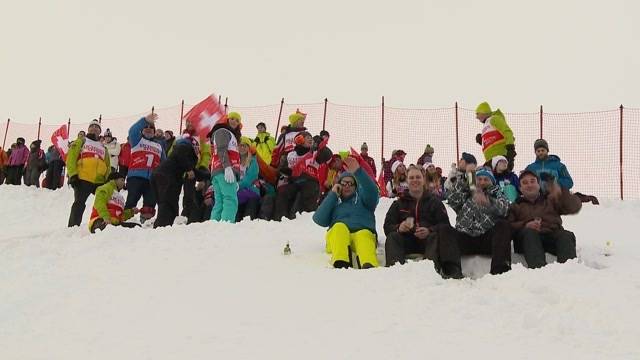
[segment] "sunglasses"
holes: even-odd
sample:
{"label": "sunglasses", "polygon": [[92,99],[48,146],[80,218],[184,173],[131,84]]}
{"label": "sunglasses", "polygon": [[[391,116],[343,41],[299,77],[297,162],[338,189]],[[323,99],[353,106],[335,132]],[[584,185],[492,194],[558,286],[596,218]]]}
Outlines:
{"label": "sunglasses", "polygon": [[344,186],[353,187],[355,184],[355,182],[351,181],[341,181],[340,184],[341,185],[344,187]]}

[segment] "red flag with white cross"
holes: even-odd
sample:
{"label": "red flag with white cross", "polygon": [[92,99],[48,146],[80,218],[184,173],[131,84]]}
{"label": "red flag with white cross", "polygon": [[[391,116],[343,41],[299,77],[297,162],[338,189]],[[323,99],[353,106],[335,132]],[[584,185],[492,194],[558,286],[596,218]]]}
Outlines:
{"label": "red flag with white cross", "polygon": [[53,133],[51,137],[51,141],[60,154],[62,159],[66,162],[66,159],[69,148],[68,137],[68,133],[67,126],[68,125],[64,124]]}
{"label": "red flag with white cross", "polygon": [[196,105],[184,115],[183,119],[191,123],[196,130],[196,134],[200,137],[205,137],[217,122],[219,120],[224,116],[224,110],[218,101],[217,97],[213,94],[212,94]]}

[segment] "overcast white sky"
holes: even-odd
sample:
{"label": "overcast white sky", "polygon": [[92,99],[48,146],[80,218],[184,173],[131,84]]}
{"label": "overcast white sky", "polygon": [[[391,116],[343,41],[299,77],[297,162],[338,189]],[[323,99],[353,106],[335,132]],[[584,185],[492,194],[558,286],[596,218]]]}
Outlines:
{"label": "overcast white sky", "polygon": [[0,0],[0,118],[35,123],[40,115],[47,124],[71,117],[73,121],[87,121],[101,112],[106,118],[145,111],[153,105],[163,107],[178,104],[181,99],[193,104],[212,92],[225,94],[235,106],[277,104],[282,96],[290,103],[319,102],[325,97],[338,104],[377,105],[382,94],[389,106],[431,108],[451,105],[456,101],[469,108],[484,100],[508,112],[535,112],[542,103],[549,112],[581,111],[611,109],[621,104],[639,107],[640,61],[640,2],[616,0],[603,1],[549,0],[527,1],[451,1],[439,0],[382,2],[334,0],[315,1],[289,0],[253,1],[152,1],[114,0],[18,1]]}

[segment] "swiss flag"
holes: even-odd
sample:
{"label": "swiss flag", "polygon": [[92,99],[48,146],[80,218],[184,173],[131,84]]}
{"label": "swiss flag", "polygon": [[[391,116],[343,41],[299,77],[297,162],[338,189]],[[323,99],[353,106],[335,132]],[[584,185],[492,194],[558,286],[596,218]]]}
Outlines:
{"label": "swiss flag", "polygon": [[196,105],[184,115],[183,119],[191,123],[196,130],[197,135],[203,138],[206,136],[216,123],[219,120],[224,116],[224,111],[217,98],[214,93]]}
{"label": "swiss flag", "polygon": [[63,160],[66,162],[66,159],[69,148],[68,137],[68,133],[67,126],[68,125],[64,124],[53,133],[51,137],[51,141],[60,154]]}

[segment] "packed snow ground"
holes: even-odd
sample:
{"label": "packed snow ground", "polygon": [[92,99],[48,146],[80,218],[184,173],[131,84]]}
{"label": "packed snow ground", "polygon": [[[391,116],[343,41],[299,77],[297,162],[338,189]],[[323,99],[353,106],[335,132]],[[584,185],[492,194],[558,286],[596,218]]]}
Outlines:
{"label": "packed snow ground", "polygon": [[[66,225],[73,196],[71,190],[53,191],[0,185],[0,359],[302,359],[377,359],[450,358],[482,359],[497,356],[516,359],[562,358],[585,359],[640,359],[640,241],[637,235],[640,206],[639,202],[607,202],[597,207],[587,204],[579,215],[565,218],[565,226],[577,234],[579,259],[565,264],[552,264],[540,270],[529,270],[517,263],[511,272],[498,276],[488,276],[489,258],[475,257],[465,259],[463,271],[472,278],[461,280],[443,280],[433,270],[431,262],[415,262],[402,266],[366,270],[331,270],[324,249],[324,230],[312,223],[309,213],[282,223],[258,221],[235,224],[204,223],[156,230],[111,228],[91,236],[86,227],[67,229]],[[390,200],[384,200],[377,210],[379,233]],[[291,243],[292,256],[281,255],[286,241]],[[612,256],[604,255],[607,240],[612,243]],[[92,198],[84,215],[86,223]]]}

